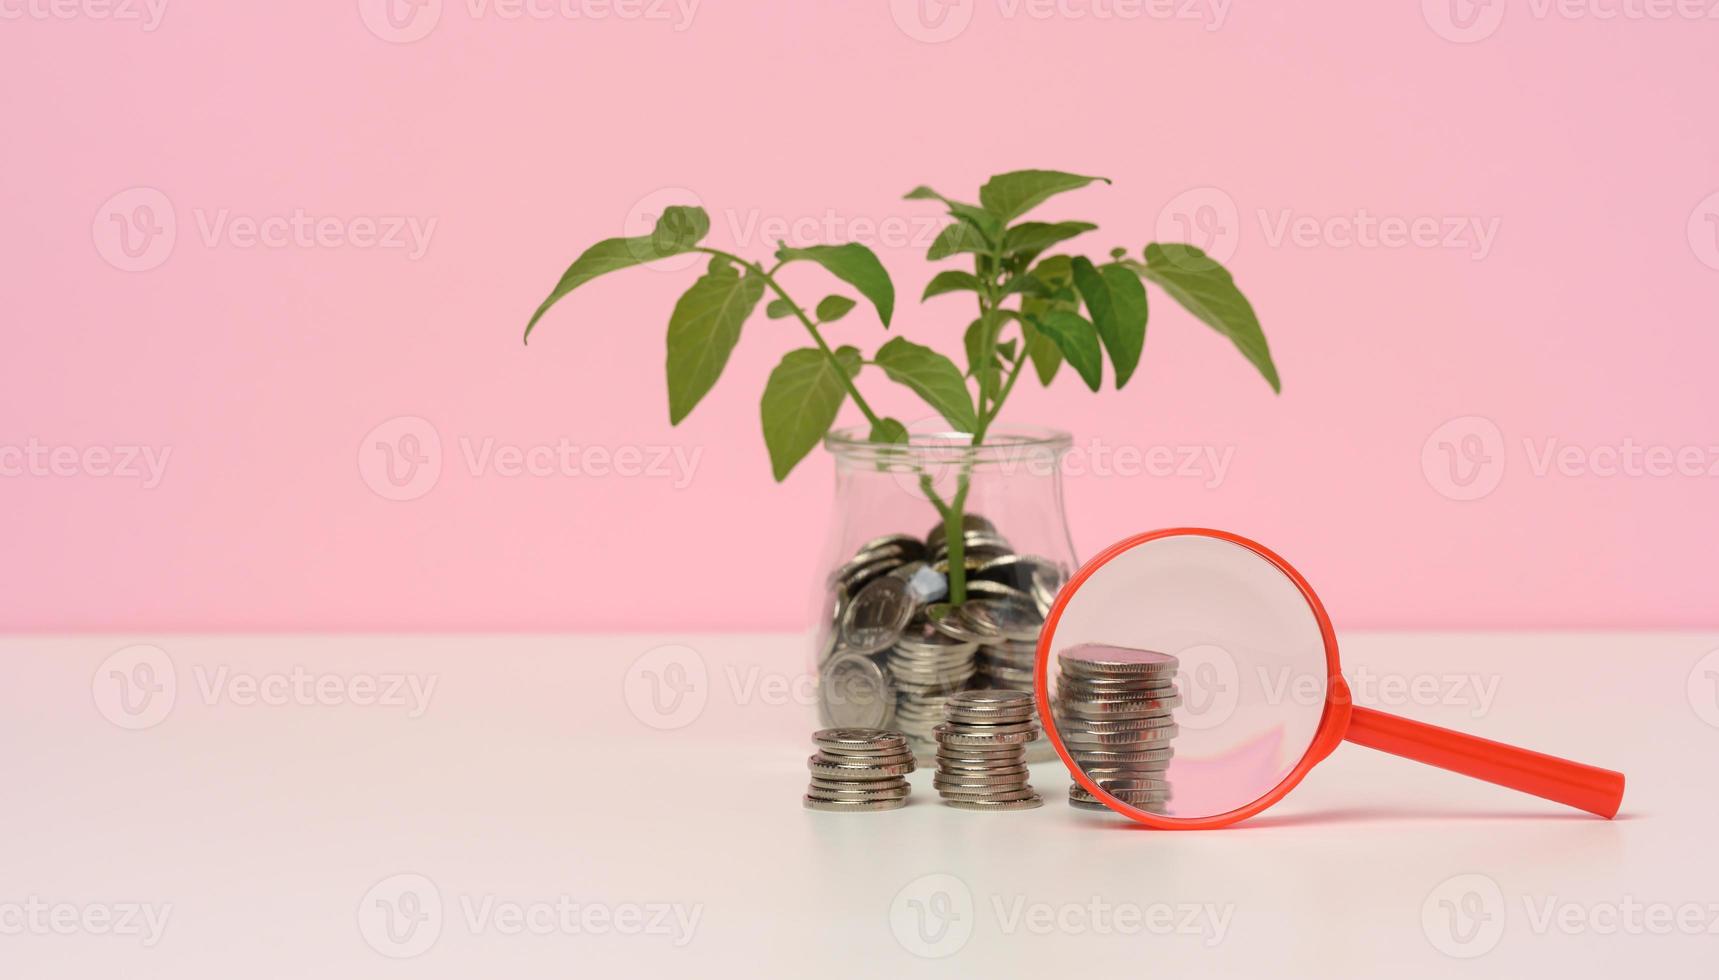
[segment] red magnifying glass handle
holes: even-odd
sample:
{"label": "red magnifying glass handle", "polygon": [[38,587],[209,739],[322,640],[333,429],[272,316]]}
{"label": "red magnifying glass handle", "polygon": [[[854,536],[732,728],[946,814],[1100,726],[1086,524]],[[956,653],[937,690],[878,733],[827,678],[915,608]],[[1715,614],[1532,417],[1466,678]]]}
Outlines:
{"label": "red magnifying glass handle", "polygon": [[1623,774],[1508,745],[1357,706],[1353,707],[1345,739],[1357,744],[1466,775],[1577,808],[1609,819],[1617,815],[1626,782]]}

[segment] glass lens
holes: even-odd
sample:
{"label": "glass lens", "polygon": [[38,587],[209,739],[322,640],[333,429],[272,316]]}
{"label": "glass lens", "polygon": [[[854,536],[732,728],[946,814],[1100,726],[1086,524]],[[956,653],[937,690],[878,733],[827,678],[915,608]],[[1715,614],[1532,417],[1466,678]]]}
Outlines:
{"label": "glass lens", "polygon": [[[1047,641],[1052,655],[1047,668],[1056,730],[1076,763],[1111,796],[1157,814],[1182,818],[1208,817],[1234,810],[1261,798],[1282,782],[1311,746],[1324,710],[1327,681],[1326,651],[1316,615],[1294,582],[1270,561],[1249,548],[1219,538],[1190,533],[1150,539],[1110,559],[1074,590]],[[1070,803],[1090,809],[1106,808],[1077,783],[1071,787]]]}

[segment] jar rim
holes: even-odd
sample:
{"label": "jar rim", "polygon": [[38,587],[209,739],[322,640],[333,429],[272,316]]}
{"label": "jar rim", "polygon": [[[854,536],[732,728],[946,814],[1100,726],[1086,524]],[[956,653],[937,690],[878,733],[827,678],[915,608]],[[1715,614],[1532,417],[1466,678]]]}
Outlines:
{"label": "jar rim", "polygon": [[1008,426],[995,428],[987,433],[985,441],[976,446],[971,443],[972,434],[951,429],[922,429],[909,431],[907,443],[885,443],[870,441],[868,427],[854,426],[833,429],[824,438],[825,449],[838,458],[880,460],[913,458],[932,455],[945,460],[958,457],[977,463],[1014,458],[1024,453],[1061,455],[1072,447],[1072,436],[1065,431],[1036,426]]}

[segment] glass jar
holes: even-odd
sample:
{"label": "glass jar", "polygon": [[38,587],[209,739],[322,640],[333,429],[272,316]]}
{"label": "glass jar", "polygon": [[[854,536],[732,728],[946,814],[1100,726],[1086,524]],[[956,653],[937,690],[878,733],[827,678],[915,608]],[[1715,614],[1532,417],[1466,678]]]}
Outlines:
{"label": "glass jar", "polygon": [[[941,720],[943,699],[955,691],[974,688],[1032,689],[1031,669],[1040,625],[1053,597],[1077,564],[1065,517],[1061,470],[1072,439],[1064,432],[1019,427],[992,431],[977,447],[966,433],[919,432],[904,443],[872,443],[863,429],[838,429],[824,439],[836,467],[836,498],[823,562],[815,662],[820,720],[825,727],[870,727],[904,732],[920,757],[934,752],[931,728]],[[1048,742],[1033,745],[1032,757],[1050,757]]]}

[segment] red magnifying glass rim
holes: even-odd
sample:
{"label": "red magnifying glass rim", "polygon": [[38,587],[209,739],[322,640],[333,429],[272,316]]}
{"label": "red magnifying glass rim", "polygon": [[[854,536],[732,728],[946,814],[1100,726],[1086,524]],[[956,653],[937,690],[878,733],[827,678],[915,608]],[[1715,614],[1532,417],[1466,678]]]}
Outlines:
{"label": "red magnifying glass rim", "polygon": [[[1035,663],[1035,697],[1042,726],[1076,782],[1114,811],[1150,827],[1172,830],[1218,829],[1245,819],[1275,804],[1340,743],[1348,726],[1351,703],[1349,690],[1342,677],[1335,633],[1325,608],[1304,577],[1276,553],[1247,538],[1228,532],[1209,528],[1183,527],[1157,530],[1129,537],[1111,546],[1084,564],[1058,593],[1041,631]],[[1247,805],[1219,814],[1200,817],[1171,817],[1150,813],[1112,796],[1089,778],[1073,760],[1054,722],[1048,687],[1048,669],[1056,627],[1069,601],[1084,583],[1114,558],[1151,541],[1180,536],[1199,536],[1223,541],[1245,548],[1275,566],[1296,586],[1314,614],[1321,634],[1327,662],[1327,691],[1322,716],[1307,751],[1283,780],[1265,794]]]}

